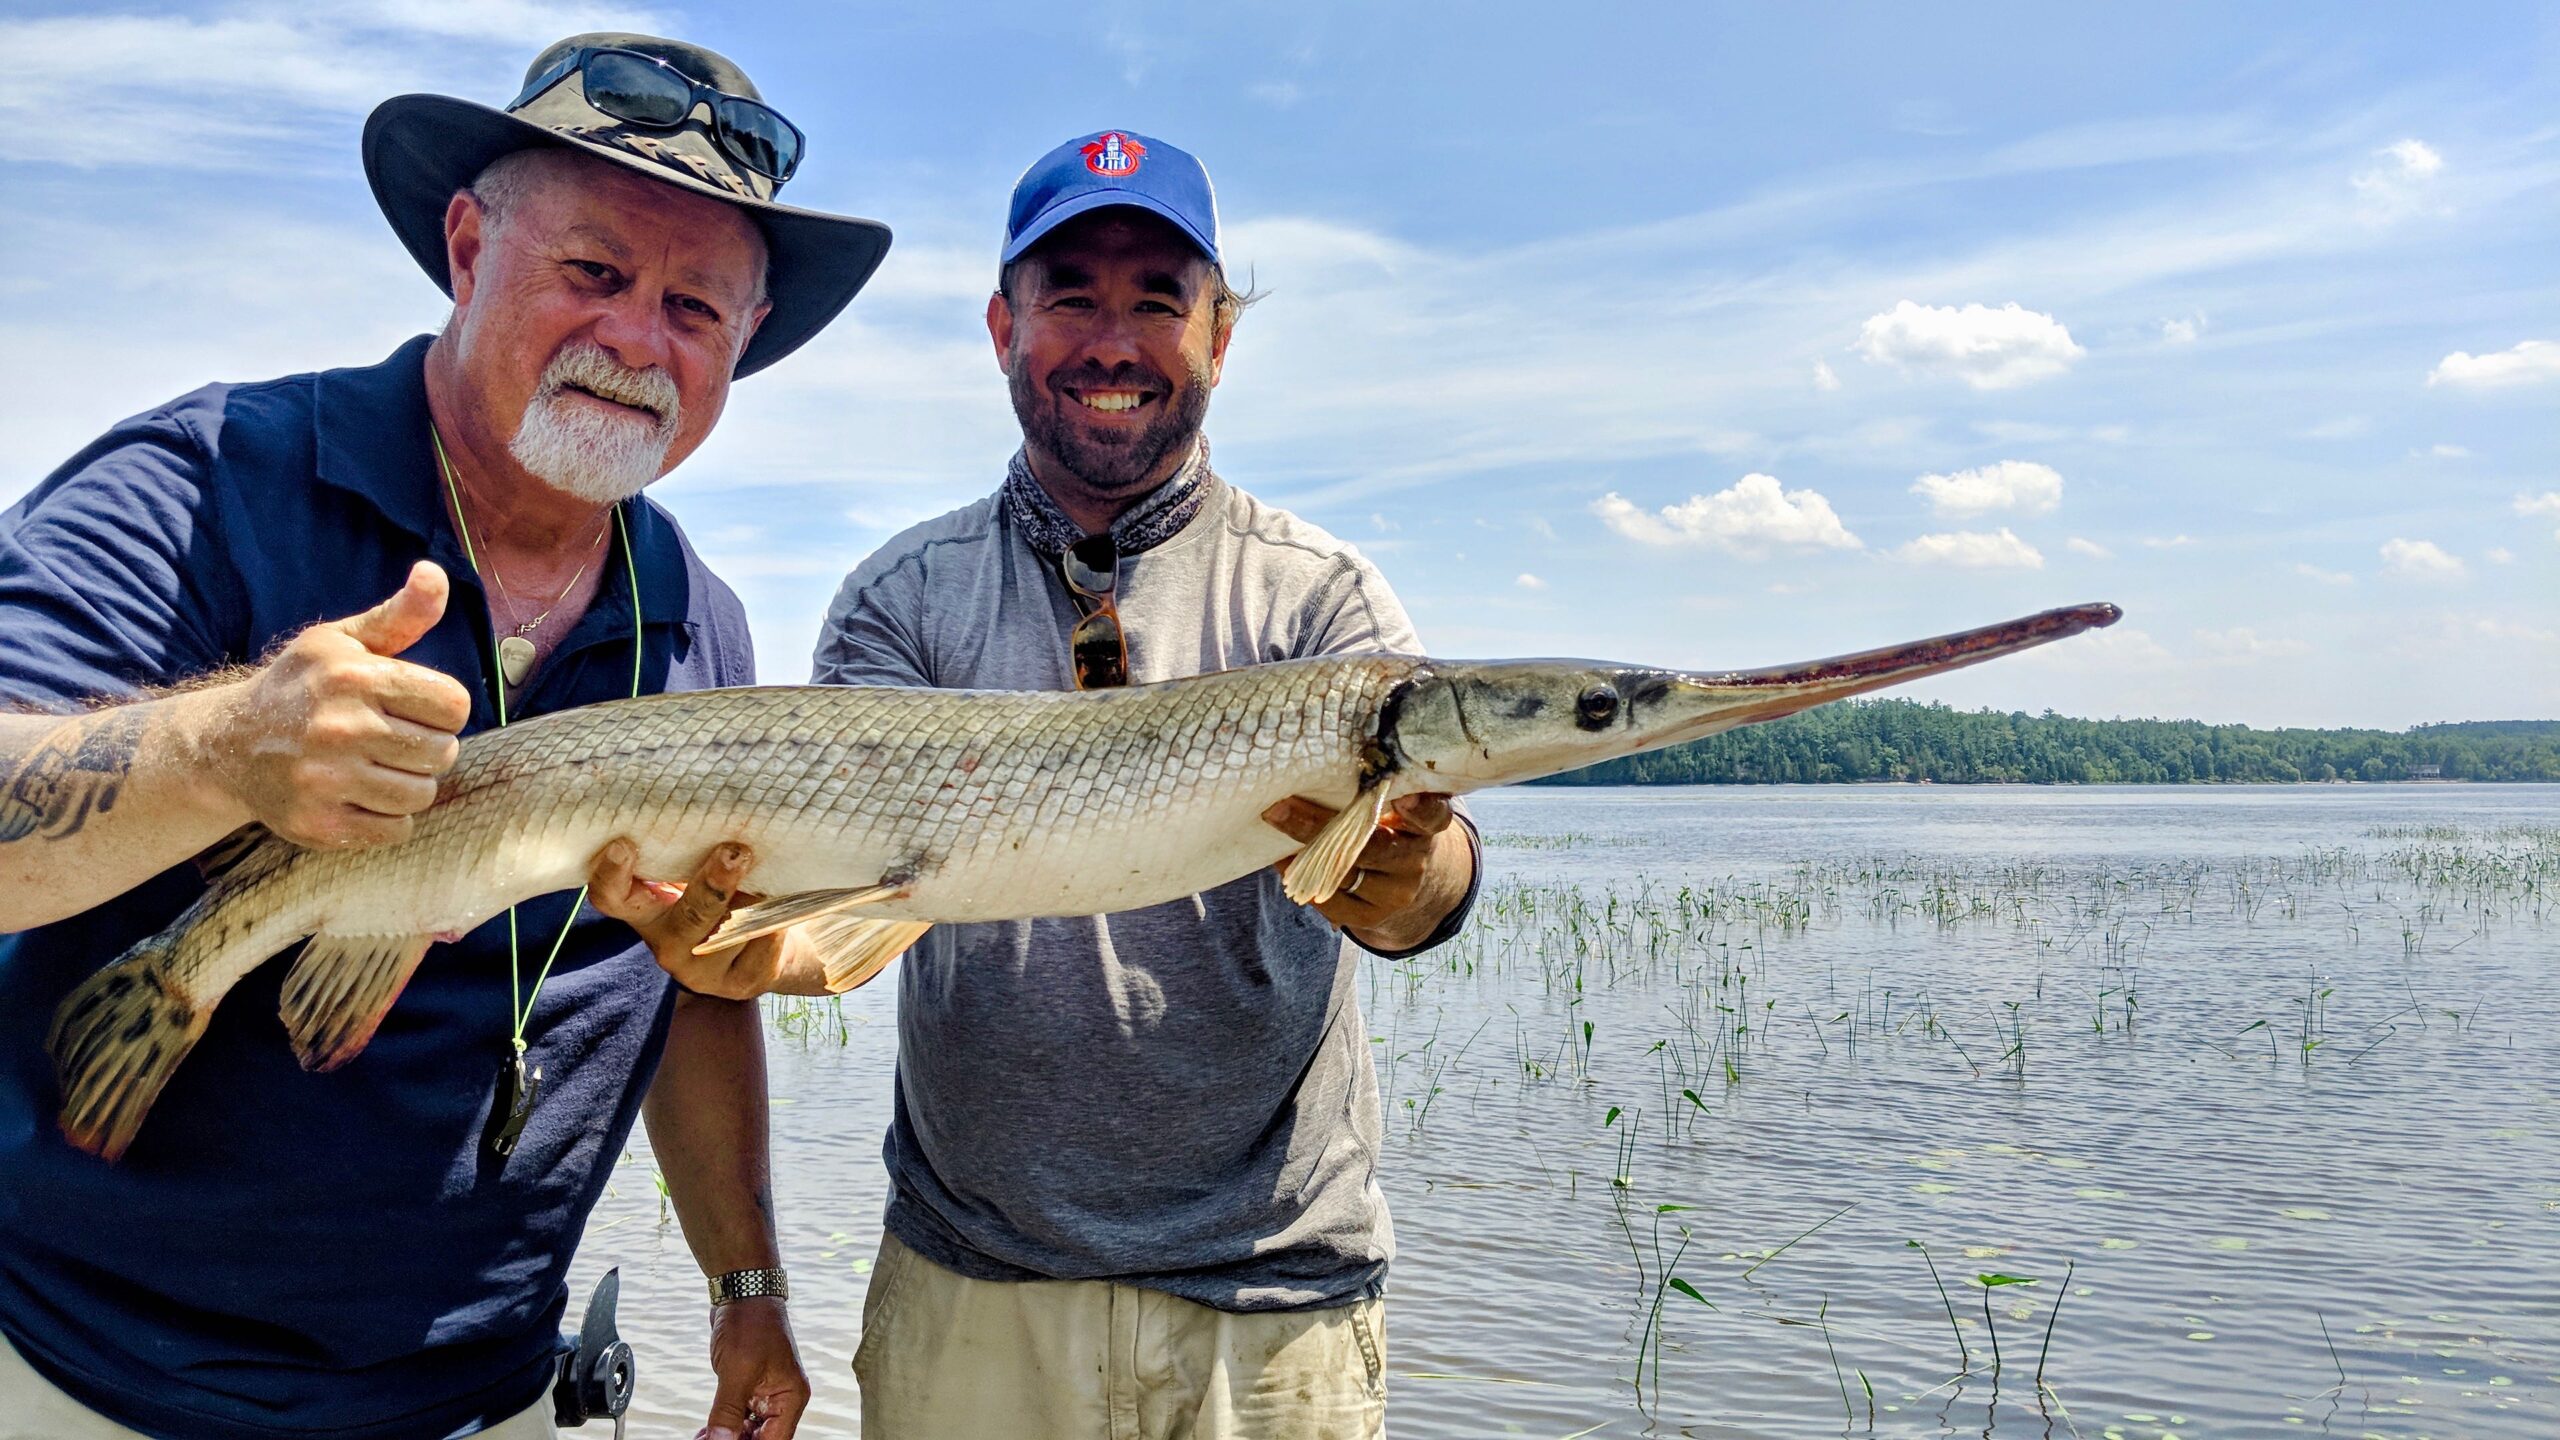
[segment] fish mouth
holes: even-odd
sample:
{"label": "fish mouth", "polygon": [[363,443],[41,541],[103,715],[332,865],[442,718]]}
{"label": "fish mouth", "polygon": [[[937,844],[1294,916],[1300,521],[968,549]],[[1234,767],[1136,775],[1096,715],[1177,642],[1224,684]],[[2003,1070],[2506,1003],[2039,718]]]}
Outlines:
{"label": "fish mouth", "polygon": [[2111,603],[2100,602],[2053,609],[2008,621],[1921,640],[1797,664],[1718,674],[1660,673],[1658,694],[1673,713],[1705,703],[1706,713],[1672,727],[1683,739],[1784,717],[1826,703],[1980,663],[2116,623],[2123,611]]}

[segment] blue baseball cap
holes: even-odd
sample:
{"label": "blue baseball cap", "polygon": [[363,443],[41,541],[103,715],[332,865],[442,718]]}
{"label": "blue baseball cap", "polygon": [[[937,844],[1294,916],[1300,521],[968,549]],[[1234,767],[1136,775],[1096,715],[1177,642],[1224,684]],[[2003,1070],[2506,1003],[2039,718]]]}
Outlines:
{"label": "blue baseball cap", "polygon": [[1056,227],[1082,214],[1113,206],[1131,206],[1151,212],[1173,224],[1215,264],[1222,264],[1214,190],[1204,166],[1192,155],[1168,143],[1124,130],[1105,130],[1068,141],[1042,157],[1025,172],[1013,189],[1001,264],[1010,264]]}

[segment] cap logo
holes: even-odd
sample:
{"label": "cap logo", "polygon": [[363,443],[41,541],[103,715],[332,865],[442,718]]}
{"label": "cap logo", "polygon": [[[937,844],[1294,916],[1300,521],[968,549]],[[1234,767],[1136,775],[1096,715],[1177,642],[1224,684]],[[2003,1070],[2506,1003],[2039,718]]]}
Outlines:
{"label": "cap logo", "polygon": [[1093,141],[1084,145],[1081,150],[1086,167],[1093,173],[1110,178],[1124,177],[1137,171],[1146,152],[1146,146],[1118,132],[1106,132]]}

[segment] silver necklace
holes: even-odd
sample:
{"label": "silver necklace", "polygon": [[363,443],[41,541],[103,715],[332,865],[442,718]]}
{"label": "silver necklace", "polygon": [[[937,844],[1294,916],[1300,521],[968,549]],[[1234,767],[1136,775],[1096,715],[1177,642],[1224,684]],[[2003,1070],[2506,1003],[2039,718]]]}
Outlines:
{"label": "silver necklace", "polygon": [[[597,533],[579,567],[537,615],[515,625],[514,633],[498,639],[495,649],[503,682],[512,689],[522,687],[538,656],[532,636],[573,589],[600,549],[614,511],[610,511],[598,522]],[[441,437],[431,428],[431,438],[453,507],[455,523],[467,553],[476,559],[455,478],[441,443]],[[522,613],[501,573],[494,564],[482,571],[495,582],[511,614]]]}

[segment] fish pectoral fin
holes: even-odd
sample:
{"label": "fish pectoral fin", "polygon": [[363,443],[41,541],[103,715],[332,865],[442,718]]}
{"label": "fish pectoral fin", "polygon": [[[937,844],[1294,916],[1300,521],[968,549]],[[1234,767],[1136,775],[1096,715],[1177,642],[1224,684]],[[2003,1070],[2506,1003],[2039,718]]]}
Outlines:
{"label": "fish pectoral fin", "polygon": [[327,1072],[349,1062],[366,1047],[434,939],[429,935],[342,935],[323,932],[312,936],[283,983],[280,1013],[304,1069]]}
{"label": "fish pectoral fin", "polygon": [[1347,879],[1384,814],[1388,801],[1387,782],[1383,779],[1364,790],[1341,810],[1289,864],[1283,890],[1293,902],[1312,905],[1327,902]]}
{"label": "fish pectoral fin", "polygon": [[882,883],[862,887],[810,891],[768,899],[733,911],[723,924],[692,951],[697,956],[726,950],[799,923],[858,906],[901,897],[909,893],[905,884]]}
{"label": "fish pectoral fin", "polygon": [[889,963],[912,946],[931,927],[930,922],[866,919],[843,913],[830,913],[808,923],[807,932],[823,963],[826,986],[830,994],[845,994],[875,978]]}

